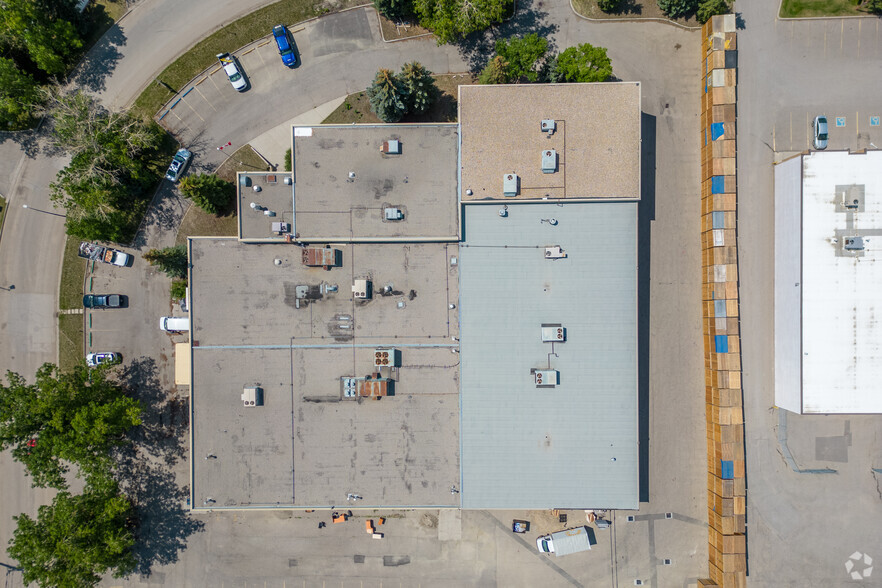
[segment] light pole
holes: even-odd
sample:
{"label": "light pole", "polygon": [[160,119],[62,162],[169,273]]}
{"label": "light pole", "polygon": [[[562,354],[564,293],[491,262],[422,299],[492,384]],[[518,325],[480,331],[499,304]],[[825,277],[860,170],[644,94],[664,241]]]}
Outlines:
{"label": "light pole", "polygon": [[66,218],[66,214],[61,214],[40,209],[32,207],[26,204],[22,204],[22,207],[27,210],[31,210],[39,212],[46,214],[57,216],[64,218]]}

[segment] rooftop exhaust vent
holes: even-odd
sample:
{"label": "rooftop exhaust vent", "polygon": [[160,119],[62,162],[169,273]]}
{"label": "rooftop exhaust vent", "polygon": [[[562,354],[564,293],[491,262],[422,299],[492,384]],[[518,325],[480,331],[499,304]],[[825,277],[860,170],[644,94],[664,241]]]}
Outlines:
{"label": "rooftop exhaust vent", "polygon": [[398,140],[389,140],[383,142],[381,149],[381,153],[386,154],[401,154],[401,142]]}
{"label": "rooftop exhaust vent", "polygon": [[542,119],[540,127],[542,132],[547,134],[549,137],[555,132],[556,128],[556,121],[553,119]]}
{"label": "rooftop exhaust vent", "polygon": [[848,185],[835,185],[835,204],[838,212],[864,212],[865,190],[865,185],[861,184],[852,184]]}
{"label": "rooftop exhaust vent", "polygon": [[503,196],[510,197],[514,197],[518,195],[519,189],[519,179],[517,174],[512,173],[503,175]]}
{"label": "rooftop exhaust vent", "polygon": [[843,247],[846,251],[853,252],[864,251],[864,242],[862,237],[858,236],[852,236],[850,237],[843,237]]}
{"label": "rooftop exhaust vent", "polygon": [[372,298],[372,289],[370,280],[362,279],[355,279],[352,288],[353,295],[355,299],[367,300]]}
{"label": "rooftop exhaust vent", "polygon": [[542,172],[546,174],[556,173],[557,169],[557,155],[555,149],[547,149],[542,152]]}
{"label": "rooftop exhaust vent", "polygon": [[375,350],[375,367],[397,367],[397,351],[394,349],[389,349],[379,348]]}
{"label": "rooftop exhaust vent", "polygon": [[554,260],[555,259],[561,259],[567,257],[567,253],[559,246],[549,246],[545,248],[545,258]]}
{"label": "rooftop exhaust vent", "polygon": [[245,387],[241,396],[241,398],[245,407],[263,406],[263,389],[260,387]]}

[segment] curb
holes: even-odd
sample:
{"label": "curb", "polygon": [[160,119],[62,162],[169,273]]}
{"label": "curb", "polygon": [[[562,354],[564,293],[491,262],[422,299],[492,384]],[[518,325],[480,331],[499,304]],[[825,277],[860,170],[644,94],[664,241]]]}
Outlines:
{"label": "curb", "polygon": [[584,16],[577,11],[573,4],[573,0],[570,0],[570,6],[573,13],[578,17],[584,20],[595,23],[634,23],[639,24],[645,22],[654,22],[662,24],[666,24],[690,31],[701,31],[701,25],[691,26],[681,24],[669,19],[663,18],[648,17],[636,18],[620,18],[598,19]]}

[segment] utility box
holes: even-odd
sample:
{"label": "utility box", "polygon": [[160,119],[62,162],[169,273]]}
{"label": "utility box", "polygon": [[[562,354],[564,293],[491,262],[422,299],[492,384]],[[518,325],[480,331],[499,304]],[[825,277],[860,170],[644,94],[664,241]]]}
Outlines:
{"label": "utility box", "polygon": [[370,280],[364,279],[355,279],[352,288],[352,292],[355,299],[368,300],[372,298],[372,285]]}
{"label": "utility box", "polygon": [[558,383],[558,378],[559,372],[555,370],[536,370],[534,373],[534,379],[536,387],[551,388],[555,387]]}
{"label": "utility box", "polygon": [[542,342],[565,342],[566,330],[561,324],[542,324],[541,329]]}
{"label": "utility box", "polygon": [[395,207],[388,207],[384,209],[385,220],[390,221],[399,221],[404,219],[404,214],[399,208]]}
{"label": "utility box", "polygon": [[401,154],[401,142],[398,140],[387,140],[389,141],[384,141],[381,148],[381,152],[384,154]]}
{"label": "utility box", "polygon": [[243,391],[241,398],[245,407],[263,406],[263,389],[260,387],[245,387]]}
{"label": "utility box", "polygon": [[542,152],[542,172],[546,174],[556,173],[557,169],[557,154],[555,149],[547,149]]}

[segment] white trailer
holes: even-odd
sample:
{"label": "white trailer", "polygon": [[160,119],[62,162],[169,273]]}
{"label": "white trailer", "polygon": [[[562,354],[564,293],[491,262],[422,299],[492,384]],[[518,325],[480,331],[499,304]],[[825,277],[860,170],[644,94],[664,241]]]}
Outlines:
{"label": "white trailer", "polygon": [[596,542],[592,530],[583,526],[553,533],[549,535],[540,536],[537,540],[537,547],[541,553],[553,553],[558,557],[591,549],[591,544]]}

